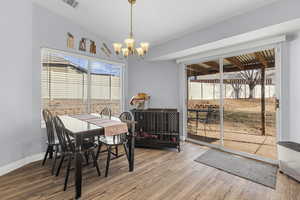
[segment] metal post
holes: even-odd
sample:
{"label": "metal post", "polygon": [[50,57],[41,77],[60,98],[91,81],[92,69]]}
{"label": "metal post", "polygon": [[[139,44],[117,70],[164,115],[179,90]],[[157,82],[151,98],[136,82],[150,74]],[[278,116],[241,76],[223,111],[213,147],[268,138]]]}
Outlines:
{"label": "metal post", "polygon": [[262,65],[261,70],[261,115],[262,131],[262,135],[263,135],[267,134],[265,133],[266,125],[266,119],[265,102],[265,67],[266,66]]}
{"label": "metal post", "polygon": [[213,98],[215,101],[215,83],[213,83]]}
{"label": "metal post", "polygon": [[223,110],[224,112],[224,101],[223,84],[224,86],[223,79],[223,67],[224,61],[223,57],[220,57],[219,60],[220,77],[220,105],[219,109],[220,115],[220,137],[221,145],[224,146],[224,118],[223,114],[224,116]]}
{"label": "metal post", "polygon": [[201,81],[201,100],[203,100],[203,83]]}
{"label": "metal post", "polygon": [[87,94],[87,112],[90,113],[92,112],[91,97],[91,69],[90,62],[88,59],[88,78],[87,83],[88,81],[87,85],[88,83]]}

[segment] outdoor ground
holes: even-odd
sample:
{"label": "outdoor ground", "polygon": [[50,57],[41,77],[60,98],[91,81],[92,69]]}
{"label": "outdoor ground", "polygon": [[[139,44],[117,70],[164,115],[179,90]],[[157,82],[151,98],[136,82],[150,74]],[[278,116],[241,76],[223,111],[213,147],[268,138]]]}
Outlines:
{"label": "outdoor ground", "polygon": [[[260,99],[225,99],[224,106],[224,146],[231,149],[259,155],[268,158],[277,159],[276,138],[276,123],[275,100],[276,99],[270,98],[266,100],[266,134],[262,136],[261,126],[261,106]],[[220,121],[218,120],[213,123],[206,124],[198,122],[198,129],[195,121],[189,121],[188,126],[189,133],[195,136],[203,136],[196,138],[214,144],[220,144]],[[191,109],[198,105],[204,104],[219,105],[219,100],[189,100],[189,108]],[[189,117],[194,117],[195,114],[189,112]],[[205,115],[206,113],[201,114]]]}
{"label": "outdoor ground", "polygon": [[[42,105],[43,109],[47,109],[51,111],[54,115],[73,115],[87,113],[87,102],[86,102],[81,99],[55,99],[51,100],[49,99],[43,98]],[[100,113],[103,108],[108,107],[112,110],[112,115],[117,116],[119,116],[120,112],[120,100],[91,99],[91,112],[94,113]]]}

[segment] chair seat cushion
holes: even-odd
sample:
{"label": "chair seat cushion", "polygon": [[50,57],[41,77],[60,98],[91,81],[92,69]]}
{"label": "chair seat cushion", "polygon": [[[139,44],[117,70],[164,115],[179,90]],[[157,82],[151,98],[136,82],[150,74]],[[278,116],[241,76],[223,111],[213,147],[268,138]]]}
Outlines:
{"label": "chair seat cushion", "polygon": [[118,145],[125,144],[127,141],[126,137],[124,136],[126,135],[118,135],[114,136],[100,136],[99,140],[100,140],[101,143],[108,145]]}
{"label": "chair seat cushion", "polygon": [[[60,144],[58,139],[55,139],[54,143],[50,145],[59,145]],[[46,143],[47,144],[49,145],[49,142],[47,140]]]}

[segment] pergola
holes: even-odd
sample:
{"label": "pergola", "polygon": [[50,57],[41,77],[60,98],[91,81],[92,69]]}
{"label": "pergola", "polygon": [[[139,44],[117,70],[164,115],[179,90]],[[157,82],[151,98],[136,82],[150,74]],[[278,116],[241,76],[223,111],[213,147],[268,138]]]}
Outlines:
{"label": "pergola", "polygon": [[[224,59],[224,63],[223,72],[232,72],[244,70],[248,70],[266,68],[271,68],[275,66],[275,54],[274,49],[269,49],[271,50],[266,50],[249,54],[239,55],[240,56],[229,57]],[[218,61],[209,61],[201,63],[188,65],[187,68],[187,73],[188,77],[195,76],[214,74],[219,73],[219,65]]]}
{"label": "pergola", "polygon": [[[261,111],[262,131],[262,135],[265,135],[266,112],[265,105],[265,89],[266,81],[265,77],[266,69],[275,67],[275,49],[270,49],[261,51],[232,57],[224,58],[223,65],[223,73],[230,72],[237,72],[241,71],[246,72],[253,70],[260,70],[260,80],[257,81],[261,84]],[[188,65],[186,68],[187,73],[187,77],[195,77],[199,76],[216,74],[220,72],[220,66],[218,60],[209,61],[195,64]],[[242,80],[241,78],[240,82],[245,82],[248,80]],[[230,80],[224,80],[224,83],[229,82]],[[238,80],[232,80],[236,82]],[[208,81],[210,80],[205,80]]]}

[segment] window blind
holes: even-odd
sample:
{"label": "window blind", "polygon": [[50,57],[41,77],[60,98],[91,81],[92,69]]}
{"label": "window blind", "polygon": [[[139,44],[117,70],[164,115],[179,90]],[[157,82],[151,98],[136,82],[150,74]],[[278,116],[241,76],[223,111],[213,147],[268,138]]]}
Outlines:
{"label": "window blind", "polygon": [[68,115],[81,114],[91,112],[99,112],[105,107],[111,107],[113,115],[119,115],[121,111],[121,88],[120,75],[121,67],[86,59],[78,58],[61,53],[53,52],[49,50],[43,50],[42,53],[41,91],[42,109],[49,109],[54,115]]}
{"label": "window blind", "polygon": [[120,68],[113,65],[104,63],[96,62],[90,62],[91,80],[91,104],[92,112],[97,112],[101,110],[108,105],[111,109],[113,115],[118,116],[121,110],[120,105],[120,96],[121,92],[120,77]]}
{"label": "window blind", "polygon": [[48,51],[43,51],[42,56],[42,74],[41,79],[42,87],[42,107],[45,109],[49,109],[53,114],[60,115],[67,114],[71,115],[74,114],[87,113],[87,98],[88,76],[87,70],[78,66],[71,62],[68,58],[61,54],[55,53]]}

